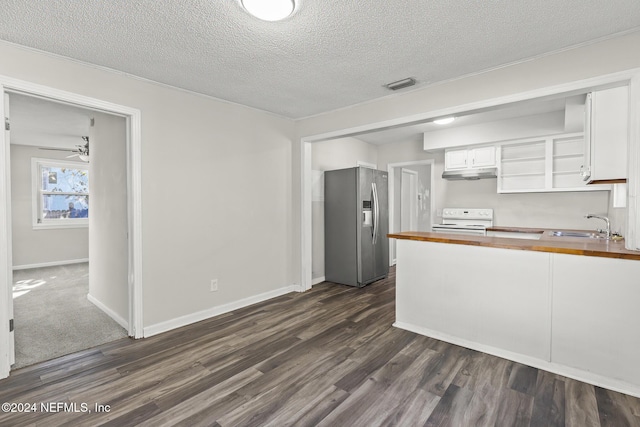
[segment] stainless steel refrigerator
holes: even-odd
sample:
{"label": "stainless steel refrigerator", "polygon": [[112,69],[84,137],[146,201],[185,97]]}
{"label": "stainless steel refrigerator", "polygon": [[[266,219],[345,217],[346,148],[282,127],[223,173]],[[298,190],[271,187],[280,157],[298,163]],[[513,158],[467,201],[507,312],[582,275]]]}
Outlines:
{"label": "stainless steel refrigerator", "polygon": [[388,218],[388,176],[387,172],[361,167],[329,171],[324,172],[325,200],[324,214],[325,228],[325,279],[331,282],[360,287],[386,277],[389,269]]}

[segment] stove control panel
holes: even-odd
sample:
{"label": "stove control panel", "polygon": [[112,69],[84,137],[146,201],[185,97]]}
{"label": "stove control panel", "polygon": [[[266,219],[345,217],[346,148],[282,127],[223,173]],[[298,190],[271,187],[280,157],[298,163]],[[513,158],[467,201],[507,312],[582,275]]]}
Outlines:
{"label": "stove control panel", "polygon": [[472,208],[468,209],[462,208],[444,208],[442,216],[443,219],[466,219],[471,220],[476,219],[493,221],[493,209],[478,209]]}

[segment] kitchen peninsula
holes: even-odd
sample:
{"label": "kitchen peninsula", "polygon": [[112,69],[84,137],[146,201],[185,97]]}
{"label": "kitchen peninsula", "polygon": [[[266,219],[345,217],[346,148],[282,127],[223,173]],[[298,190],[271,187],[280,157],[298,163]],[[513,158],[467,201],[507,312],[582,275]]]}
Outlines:
{"label": "kitchen peninsula", "polygon": [[625,250],[623,242],[581,237],[555,237],[551,230],[511,229],[506,233],[522,232],[541,235],[539,240],[421,232],[406,232],[388,235],[397,240],[396,299],[396,327],[502,357],[632,395],[640,396],[640,368],[637,363],[640,353],[640,311],[637,307],[640,300],[640,252]]}

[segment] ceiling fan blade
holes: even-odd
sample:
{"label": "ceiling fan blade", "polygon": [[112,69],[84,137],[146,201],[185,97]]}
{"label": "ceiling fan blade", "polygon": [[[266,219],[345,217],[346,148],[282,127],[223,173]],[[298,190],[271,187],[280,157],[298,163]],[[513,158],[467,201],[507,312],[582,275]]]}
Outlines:
{"label": "ceiling fan blade", "polygon": [[79,157],[79,154],[75,153],[77,154],[71,154],[73,155],[66,156],[66,158]]}
{"label": "ceiling fan blade", "polygon": [[62,151],[73,152],[77,151],[78,150],[74,149],[58,148],[48,147],[39,147],[39,149],[44,150]]}

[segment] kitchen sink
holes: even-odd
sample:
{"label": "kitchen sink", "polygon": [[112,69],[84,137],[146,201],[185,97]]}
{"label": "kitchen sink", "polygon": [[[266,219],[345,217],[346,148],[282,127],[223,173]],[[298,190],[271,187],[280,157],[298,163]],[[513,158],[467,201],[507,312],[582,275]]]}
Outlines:
{"label": "kitchen sink", "polygon": [[590,238],[597,239],[603,237],[599,233],[593,232],[589,232],[567,231],[552,231],[551,234],[552,236],[561,237],[571,237]]}

